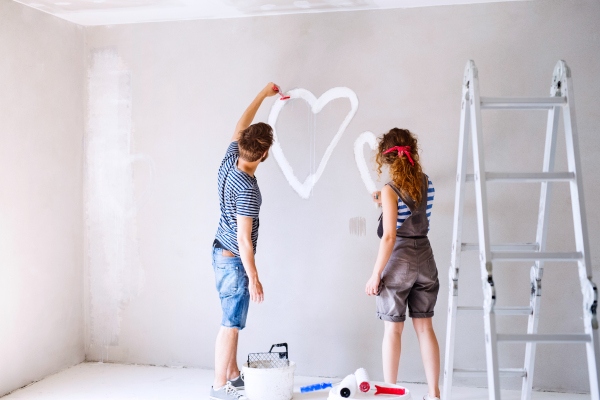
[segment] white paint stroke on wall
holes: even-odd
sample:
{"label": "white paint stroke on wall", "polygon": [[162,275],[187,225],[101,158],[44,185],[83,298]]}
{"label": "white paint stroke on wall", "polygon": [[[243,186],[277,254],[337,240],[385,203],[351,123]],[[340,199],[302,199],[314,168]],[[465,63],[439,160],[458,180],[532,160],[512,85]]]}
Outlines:
{"label": "white paint stroke on wall", "polygon": [[305,100],[310,106],[313,113],[318,114],[327,103],[339,98],[349,98],[351,107],[337,132],[328,146],[315,172],[311,172],[304,182],[300,182],[296,176],[283,151],[277,135],[276,125],[279,114],[282,109],[290,100],[279,100],[274,102],[269,114],[268,123],[273,128],[274,142],[272,149],[275,158],[288,182],[301,198],[306,199],[310,197],[312,189],[320,178],[335,148],[355,114],[358,108],[358,99],[355,93],[351,89],[344,87],[335,87],[327,91],[317,99],[310,91],[301,88],[293,89],[286,93],[292,100],[297,98]]}
{"label": "white paint stroke on wall", "polygon": [[376,137],[371,131],[365,131],[355,140],[354,146],[355,160],[363,182],[367,190],[370,194],[376,191],[376,186],[375,182],[372,178],[370,172],[369,167],[365,159],[364,152],[364,144],[368,144],[372,150],[375,150],[377,144],[376,141]]}
{"label": "white paint stroke on wall", "polygon": [[[88,73],[88,105],[85,141],[84,190],[85,212],[85,240],[89,302],[88,316],[89,332],[88,345],[100,346],[108,351],[108,346],[116,346],[118,342],[121,310],[140,291],[143,280],[143,272],[140,260],[136,221],[136,206],[134,190],[133,163],[146,156],[131,154],[132,122],[132,101],[131,72],[123,69],[116,48],[91,49],[91,61]],[[101,355],[100,360],[106,359]]]}

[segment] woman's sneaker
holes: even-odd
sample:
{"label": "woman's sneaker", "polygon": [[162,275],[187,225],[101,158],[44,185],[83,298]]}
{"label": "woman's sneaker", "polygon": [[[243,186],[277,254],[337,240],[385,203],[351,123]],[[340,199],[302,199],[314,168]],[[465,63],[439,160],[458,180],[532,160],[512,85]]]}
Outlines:
{"label": "woman's sneaker", "polygon": [[211,387],[210,398],[212,400],[248,400],[248,398],[240,393],[232,386],[230,382],[227,382],[227,384],[219,389],[215,390],[215,389]]}
{"label": "woman's sneaker", "polygon": [[236,379],[228,381],[229,382],[230,382],[232,386],[238,390],[243,390],[245,389],[244,376],[242,372],[240,370],[240,375]]}
{"label": "woman's sneaker", "polygon": [[423,398],[423,400],[440,400],[440,398],[438,397],[430,397],[427,393]]}

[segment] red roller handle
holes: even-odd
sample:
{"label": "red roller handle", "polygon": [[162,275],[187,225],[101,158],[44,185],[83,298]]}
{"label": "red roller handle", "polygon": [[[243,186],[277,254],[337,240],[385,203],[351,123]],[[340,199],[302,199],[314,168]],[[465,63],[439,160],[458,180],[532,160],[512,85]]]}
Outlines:
{"label": "red roller handle", "polygon": [[405,395],[405,389],[403,388],[397,388],[383,387],[375,385],[375,387],[377,390],[375,394],[375,395],[382,394]]}

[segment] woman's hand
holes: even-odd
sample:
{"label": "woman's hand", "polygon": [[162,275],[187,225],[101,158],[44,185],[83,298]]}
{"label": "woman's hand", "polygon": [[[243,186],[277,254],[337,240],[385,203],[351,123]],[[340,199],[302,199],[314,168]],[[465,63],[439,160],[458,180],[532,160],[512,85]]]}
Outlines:
{"label": "woman's hand", "polygon": [[380,205],[382,204],[382,202],[381,191],[377,191],[372,193],[372,197],[373,201]]}
{"label": "woman's hand", "polygon": [[374,273],[369,280],[366,285],[366,289],[365,290],[367,295],[371,296],[372,295],[377,295],[380,282],[380,276],[375,274]]}

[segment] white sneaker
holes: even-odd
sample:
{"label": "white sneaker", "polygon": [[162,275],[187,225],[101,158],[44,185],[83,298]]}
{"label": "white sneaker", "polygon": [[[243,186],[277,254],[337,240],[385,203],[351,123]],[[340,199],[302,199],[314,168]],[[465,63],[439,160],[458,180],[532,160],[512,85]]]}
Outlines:
{"label": "white sneaker", "polygon": [[430,397],[427,393],[423,398],[423,400],[440,400],[440,398],[438,397]]}
{"label": "white sneaker", "polygon": [[240,393],[232,386],[230,382],[227,382],[227,384],[220,388],[216,390],[211,387],[210,398],[212,400],[248,400],[248,398]]}

